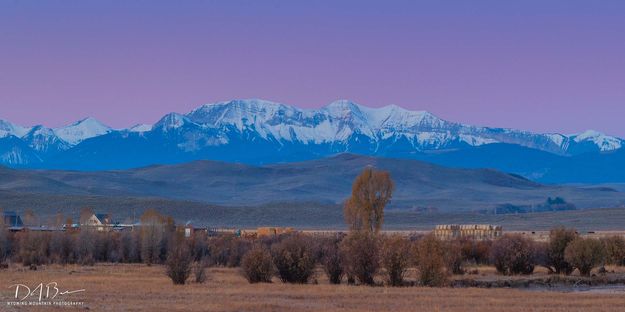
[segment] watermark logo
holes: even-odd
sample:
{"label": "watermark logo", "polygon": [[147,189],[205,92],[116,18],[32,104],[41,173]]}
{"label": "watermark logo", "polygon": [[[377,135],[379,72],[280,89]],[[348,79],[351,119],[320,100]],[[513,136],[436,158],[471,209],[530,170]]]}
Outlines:
{"label": "watermark logo", "polygon": [[66,300],[71,298],[71,295],[85,292],[85,289],[69,290],[64,290],[60,288],[57,282],[42,283],[30,286],[23,284],[14,284],[9,286],[8,288],[14,289],[14,301],[7,301],[7,305],[12,306],[83,306],[85,302]]}

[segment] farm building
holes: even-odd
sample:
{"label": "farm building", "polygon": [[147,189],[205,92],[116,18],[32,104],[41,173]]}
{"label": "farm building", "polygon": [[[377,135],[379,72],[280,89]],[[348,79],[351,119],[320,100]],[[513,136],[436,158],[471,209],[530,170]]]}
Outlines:
{"label": "farm building", "polygon": [[99,231],[103,231],[109,229],[113,226],[110,214],[91,214],[90,216],[83,220],[81,222],[80,226],[90,227],[94,227]]}
{"label": "farm building", "polygon": [[5,211],[7,212],[2,212],[2,224],[10,230],[13,231],[18,231],[23,229],[24,225],[20,215],[13,211]]}

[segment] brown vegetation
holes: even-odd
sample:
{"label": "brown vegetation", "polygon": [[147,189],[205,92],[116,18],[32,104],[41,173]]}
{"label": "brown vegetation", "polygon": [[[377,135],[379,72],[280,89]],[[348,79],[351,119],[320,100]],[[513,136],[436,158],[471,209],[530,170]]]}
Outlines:
{"label": "brown vegetation", "polygon": [[149,208],[141,217],[141,257],[145,263],[150,264],[157,263],[161,263],[166,255],[166,251],[168,232],[173,231],[173,219],[163,216],[155,210]]}
{"label": "brown vegetation", "polygon": [[344,275],[344,272],[339,245],[341,241],[341,237],[330,237],[332,238],[327,238],[322,241],[320,250],[321,254],[320,261],[327,276],[331,284],[340,284],[342,279]]}
{"label": "brown vegetation", "polygon": [[379,240],[373,233],[365,231],[354,231],[347,235],[342,241],[340,247],[341,253],[341,257],[346,274],[356,279],[360,284],[371,285],[375,284],[373,278],[379,269]]}
{"label": "brown vegetation", "polygon": [[606,254],[606,264],[625,266],[625,238],[617,236],[613,236],[602,239],[604,246]]}
{"label": "brown vegetation", "polygon": [[416,253],[416,263],[419,270],[419,281],[422,286],[444,286],[448,281],[448,273],[446,270],[446,252],[444,242],[436,238],[434,235],[431,234],[424,237],[417,242]]}
{"label": "brown vegetation", "polygon": [[[8,270],[0,270],[0,281],[17,281],[29,285],[35,285],[43,281],[56,281],[63,290],[85,289],[85,292],[65,296],[64,300],[84,302],[84,306],[76,308],[58,306],[40,307],[40,311],[71,311],[75,310],[104,311],[181,311],[189,312],[212,311],[249,311],[270,312],[295,311],[310,312],[333,311],[349,312],[356,311],[445,311],[449,312],[480,311],[520,312],[531,311],[572,312],[601,311],[621,311],[625,303],[625,296],[617,294],[566,292],[531,292],[515,289],[506,289],[403,287],[399,288],[377,287],[354,287],[343,285],[331,285],[326,279],[320,279],[318,285],[296,285],[279,283],[267,284],[250,284],[238,274],[237,269],[216,267],[209,269],[210,280],[204,284],[193,283],[183,286],[173,285],[160,265],[147,266],[132,264],[98,264],[92,267],[68,266],[64,267],[53,265],[37,271],[22,271],[20,267],[13,266]],[[0,290],[0,298],[12,298],[14,290],[3,286]],[[21,308],[14,311],[31,311],[36,309]]]}
{"label": "brown vegetation", "polygon": [[534,242],[527,238],[521,235],[510,234],[506,234],[494,242],[491,251],[491,258],[498,272],[504,275],[531,274],[534,270],[537,260]]}
{"label": "brown vegetation", "polygon": [[384,171],[378,171],[371,167],[366,167],[360,175],[353,182],[351,197],[347,199],[344,205],[344,214],[346,222],[351,230],[363,230],[375,232],[379,232],[383,223],[385,206],[391,199],[394,188],[394,184],[388,172]]}
{"label": "brown vegetation", "polygon": [[175,285],[184,285],[190,274],[193,261],[192,255],[182,235],[175,235],[168,252],[166,263],[167,274]]}
{"label": "brown vegetation", "polygon": [[403,286],[405,275],[412,261],[411,244],[407,238],[399,235],[393,235],[382,239],[381,256],[382,265],[385,269],[389,284],[392,286]]}
{"label": "brown vegetation", "polygon": [[578,235],[574,229],[568,229],[561,227],[550,230],[549,241],[546,246],[545,254],[543,256],[544,266],[548,268],[551,271],[557,274],[563,274],[570,275],[574,269],[572,265],[565,260],[565,250],[569,243],[576,239]]}
{"label": "brown vegetation", "polygon": [[260,244],[257,244],[244,255],[241,262],[241,269],[243,276],[247,279],[249,283],[270,283],[275,270],[270,252],[266,247]]}
{"label": "brown vegetation", "polygon": [[305,284],[313,276],[315,265],[315,260],[312,248],[312,240],[308,237],[298,234],[289,236],[272,246],[271,250],[274,264],[281,281],[287,283],[294,283]]}
{"label": "brown vegetation", "polygon": [[578,269],[581,275],[589,276],[592,269],[605,261],[605,252],[603,244],[599,240],[591,238],[583,238],[579,237],[569,243],[565,250],[565,260],[571,264],[574,267]]}
{"label": "brown vegetation", "polygon": [[215,265],[231,267],[238,267],[241,263],[243,256],[250,248],[250,241],[230,235],[226,235],[208,240],[208,251],[212,264]]}

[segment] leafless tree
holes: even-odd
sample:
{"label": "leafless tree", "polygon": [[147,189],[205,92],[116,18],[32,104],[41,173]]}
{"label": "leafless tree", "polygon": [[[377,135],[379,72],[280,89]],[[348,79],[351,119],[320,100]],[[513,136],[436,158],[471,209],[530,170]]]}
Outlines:
{"label": "leafless tree", "polygon": [[87,228],[82,228],[78,236],[76,244],[76,250],[77,260],[80,264],[87,265],[93,265],[95,262],[95,257],[97,234],[95,229]]}
{"label": "leafless tree", "polygon": [[167,236],[171,226],[173,226],[173,220],[162,215],[155,210],[149,208],[141,217],[141,257],[144,263],[149,265],[160,262],[162,254],[166,254]]}

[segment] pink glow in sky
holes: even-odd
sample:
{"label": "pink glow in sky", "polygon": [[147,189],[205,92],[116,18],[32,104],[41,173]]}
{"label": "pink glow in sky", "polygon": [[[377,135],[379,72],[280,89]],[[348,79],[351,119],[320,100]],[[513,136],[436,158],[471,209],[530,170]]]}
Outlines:
{"label": "pink glow in sky", "polygon": [[169,111],[186,112],[204,103],[237,98],[262,98],[306,108],[320,107],[336,99],[350,99],[367,106],[399,105],[413,110],[428,110],[444,119],[477,125],[500,126],[544,132],[572,133],[593,129],[625,137],[625,1],[268,1],[15,1],[0,1],[0,118],[24,125],[43,124],[57,127],[90,115],[113,127],[126,127],[138,123],[153,123]]}

